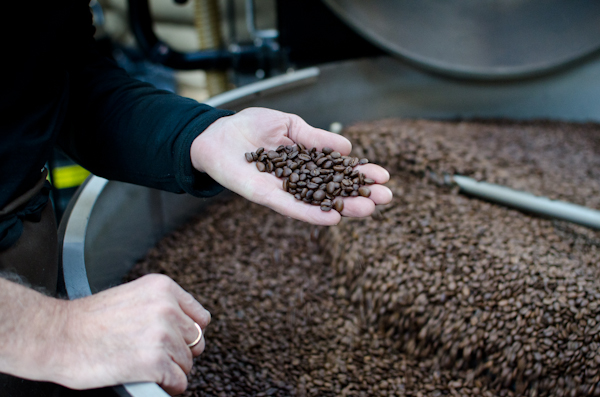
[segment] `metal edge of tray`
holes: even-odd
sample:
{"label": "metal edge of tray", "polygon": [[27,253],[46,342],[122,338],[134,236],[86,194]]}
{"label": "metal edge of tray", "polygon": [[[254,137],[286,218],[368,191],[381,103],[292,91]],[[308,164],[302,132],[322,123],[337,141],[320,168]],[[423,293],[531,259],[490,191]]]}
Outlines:
{"label": "metal edge of tray", "polygon": [[[60,259],[59,257],[61,274],[59,291],[71,300],[91,295],[92,289],[89,282],[85,257],[85,245],[93,210],[102,192],[109,186],[125,183],[106,180],[92,174],[80,187],[72,199],[64,214],[59,229]],[[236,106],[249,101],[254,98],[287,90],[303,85],[315,83],[319,75],[319,68],[310,68],[280,76],[231,91],[209,99],[206,103],[214,107]],[[114,392],[120,396],[143,397],[165,397],[169,395],[156,384],[149,382],[142,382],[114,386]]]}

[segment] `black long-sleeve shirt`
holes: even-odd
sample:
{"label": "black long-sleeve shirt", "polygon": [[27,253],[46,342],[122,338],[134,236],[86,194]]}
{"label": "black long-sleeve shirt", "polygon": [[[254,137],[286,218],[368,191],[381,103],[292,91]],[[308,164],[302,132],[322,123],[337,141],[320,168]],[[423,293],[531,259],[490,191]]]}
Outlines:
{"label": "black long-sleeve shirt", "polygon": [[[0,36],[3,40],[2,81],[0,90],[0,209],[35,184],[56,143],[76,161],[96,175],[173,192],[185,192],[198,196],[210,196],[220,191],[220,187],[206,175],[198,173],[193,169],[190,158],[190,147],[193,139],[218,118],[231,114],[167,92],[131,78],[111,60],[100,55],[95,46],[92,19],[87,1],[82,0],[13,1],[3,5],[0,17]],[[5,233],[0,219],[0,241]]]}

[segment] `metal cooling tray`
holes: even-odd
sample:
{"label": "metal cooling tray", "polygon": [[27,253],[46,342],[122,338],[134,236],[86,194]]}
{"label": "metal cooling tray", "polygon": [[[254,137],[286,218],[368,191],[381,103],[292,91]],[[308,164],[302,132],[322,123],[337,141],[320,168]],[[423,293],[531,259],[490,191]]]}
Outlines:
{"label": "metal cooling tray", "polygon": [[600,2],[584,0],[370,0],[323,0],[338,16],[363,36],[389,53],[415,62],[431,70],[459,77],[488,79],[525,77],[550,71],[575,61],[600,49]]}

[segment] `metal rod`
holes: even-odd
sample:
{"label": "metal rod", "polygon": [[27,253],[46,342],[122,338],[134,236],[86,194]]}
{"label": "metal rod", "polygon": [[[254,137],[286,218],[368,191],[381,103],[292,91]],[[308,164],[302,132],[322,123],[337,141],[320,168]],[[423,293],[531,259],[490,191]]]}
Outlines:
{"label": "metal rod", "polygon": [[558,200],[551,200],[545,197],[536,196],[530,193],[515,190],[499,185],[483,182],[478,182],[472,178],[456,175],[451,177],[454,183],[459,186],[462,191],[471,195],[512,207],[522,210],[574,223],[600,230],[600,211]]}

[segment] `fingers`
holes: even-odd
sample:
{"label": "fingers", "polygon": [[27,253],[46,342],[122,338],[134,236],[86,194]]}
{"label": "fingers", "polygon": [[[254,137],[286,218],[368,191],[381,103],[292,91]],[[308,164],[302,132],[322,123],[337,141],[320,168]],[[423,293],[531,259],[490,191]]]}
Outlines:
{"label": "fingers", "polygon": [[333,210],[326,212],[321,210],[320,206],[312,205],[296,199],[293,195],[280,189],[275,189],[270,195],[265,197],[266,202],[263,204],[283,215],[291,217],[295,219],[311,223],[317,225],[321,225],[326,226],[338,224],[341,218],[340,214]]}
{"label": "fingers", "polygon": [[211,320],[211,316],[210,312],[203,307],[194,297],[178,285],[176,283],[174,287],[175,288],[176,298],[180,306],[184,313],[188,316],[195,322],[199,324],[202,329],[206,328],[209,324]]}
{"label": "fingers", "polygon": [[186,390],[187,386],[187,378],[186,373],[183,372],[181,368],[172,362],[167,369],[163,373],[163,377],[161,382],[157,382],[161,388],[171,396],[177,395],[182,393]]}
{"label": "fingers", "polygon": [[[194,346],[188,348],[194,356],[200,355],[204,350],[205,344],[204,333],[201,327],[200,332],[196,326],[196,323],[190,321],[188,325],[187,323],[184,330],[184,339],[187,346],[194,343]],[[200,340],[197,342],[199,336]]]}
{"label": "fingers", "polygon": [[294,115],[290,115],[291,122],[288,132],[288,137],[297,143],[301,143],[309,149],[316,147],[319,151],[324,147],[329,147],[339,152],[343,155],[347,155],[351,152],[352,146],[349,140],[343,136],[310,126],[304,120],[299,117]]}
{"label": "fingers", "polygon": [[387,183],[390,179],[390,175],[388,171],[384,168],[380,166],[375,164],[369,163],[370,164],[360,165],[354,168],[362,173],[367,177],[373,179],[376,183],[381,184]]}
{"label": "fingers", "polygon": [[191,351],[193,356],[196,357],[203,353],[205,349],[205,340],[204,335],[203,335],[199,343],[191,349]]}

